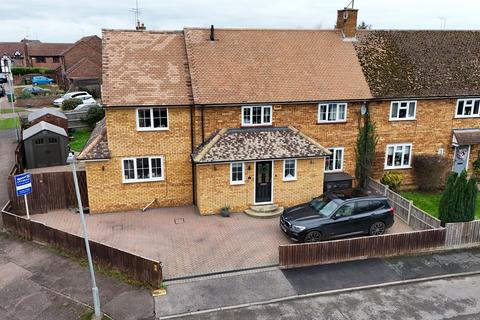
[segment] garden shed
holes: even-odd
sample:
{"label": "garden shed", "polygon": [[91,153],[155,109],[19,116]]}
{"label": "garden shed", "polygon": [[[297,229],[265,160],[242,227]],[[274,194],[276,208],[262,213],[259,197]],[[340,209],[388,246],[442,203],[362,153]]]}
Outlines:
{"label": "garden shed", "polygon": [[65,129],[47,122],[42,121],[22,131],[25,151],[26,163],[27,168],[31,169],[35,168],[60,165],[65,165],[68,154],[68,137]]}
{"label": "garden shed", "polygon": [[55,125],[62,128],[66,131],[68,130],[68,121],[67,117],[63,112],[50,108],[46,108],[46,107],[28,114],[28,122],[30,126],[32,126],[42,121]]}

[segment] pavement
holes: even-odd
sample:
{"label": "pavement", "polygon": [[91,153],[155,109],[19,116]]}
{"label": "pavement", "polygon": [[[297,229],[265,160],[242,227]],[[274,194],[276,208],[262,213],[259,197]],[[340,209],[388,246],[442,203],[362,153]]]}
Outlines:
{"label": "pavement", "polygon": [[[283,270],[276,268],[241,272],[227,276],[219,276],[177,281],[166,282],[168,295],[155,298],[155,307],[156,313],[159,318],[215,309],[249,304],[289,297],[349,288],[378,285],[402,281],[470,272],[480,272],[480,247],[467,249],[381,259],[372,259],[318,266]],[[227,319],[245,319],[238,314],[247,315],[239,311],[241,313],[218,312]],[[198,319],[224,318],[209,312],[209,316],[198,316]],[[282,317],[268,317],[264,319],[278,319]],[[298,316],[302,319],[309,319],[309,317]],[[480,299],[479,292],[477,288],[477,298]],[[421,317],[413,318],[412,319],[424,319]],[[367,319],[378,319],[375,317]]]}
{"label": "pavement", "polygon": [[[79,319],[92,303],[90,276],[87,268],[43,246],[16,238],[0,232],[0,319],[19,320],[64,320]],[[153,299],[149,290],[132,286],[101,274],[97,271],[96,276],[102,310],[114,319],[130,320],[139,319],[155,319]]]}
{"label": "pavement", "polygon": [[[292,243],[279,228],[279,219],[255,219],[243,213],[235,213],[226,219],[220,215],[208,216],[200,216],[194,206],[152,209],[145,212],[137,211],[96,214],[86,216],[90,238],[123,250],[162,262],[164,278],[168,280],[222,272],[278,265],[278,246]],[[69,210],[62,210],[32,216],[33,220],[39,221],[58,229],[80,235],[81,231],[78,215]],[[412,230],[398,220],[388,232],[407,232]]]}
{"label": "pavement", "polygon": [[[16,141],[15,132],[14,130],[0,130],[0,207],[2,207],[8,200],[7,177],[15,162],[14,155],[14,151],[17,145]],[[2,227],[2,220],[0,216],[0,230]]]}
{"label": "pavement", "polygon": [[460,278],[438,280],[427,282],[351,292],[339,294],[320,296],[248,307],[180,318],[187,320],[218,320],[251,319],[274,320],[280,319],[289,320],[303,319],[330,320],[361,320],[382,319],[403,320],[407,319],[438,320],[442,319],[471,320],[480,320],[480,297],[479,293],[480,281],[480,275]]}

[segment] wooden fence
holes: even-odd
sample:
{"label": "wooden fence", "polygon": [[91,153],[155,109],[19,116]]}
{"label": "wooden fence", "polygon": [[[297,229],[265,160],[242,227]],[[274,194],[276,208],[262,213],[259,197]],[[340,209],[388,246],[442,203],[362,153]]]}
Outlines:
{"label": "wooden fence", "polygon": [[23,140],[21,140],[18,144],[14,151],[15,159],[15,163],[18,168],[18,173],[22,173],[25,168],[25,156]]}
{"label": "wooden fence", "polygon": [[[92,257],[95,264],[100,264],[112,268],[125,274],[132,279],[147,283],[156,288],[160,287],[162,282],[162,266],[161,262],[152,260],[126,252],[98,242],[89,240]],[[82,258],[86,257],[84,238],[76,235],[52,228],[42,223],[23,218],[6,211],[2,211],[3,224],[5,229],[12,233],[26,238],[30,240],[38,241],[68,252],[78,257]]]}
{"label": "wooden fence", "polygon": [[64,112],[67,117],[68,121],[68,128],[70,129],[74,129],[88,127],[88,124],[83,121],[83,119],[86,115],[88,112],[89,108],[85,107],[80,111],[68,111]]}
{"label": "wooden fence", "polygon": [[304,244],[292,244],[279,246],[279,263],[281,267],[289,268],[332,263],[378,257],[393,256],[424,251],[445,246],[446,230],[442,229],[425,230],[406,233],[391,234],[378,236],[356,238]]}
{"label": "wooden fence", "polygon": [[446,247],[453,247],[478,243],[480,243],[480,220],[475,221],[468,222],[462,223],[447,223],[446,226],[447,233],[446,238]]}
{"label": "wooden fence", "polygon": [[[47,172],[43,173],[32,174],[32,186],[33,192],[28,195],[28,203],[31,214],[46,213],[51,210],[65,209],[71,207],[78,207],[74,186],[72,172]],[[16,197],[14,175],[19,173],[12,171],[13,174],[8,177],[8,186],[9,198],[11,202],[12,210],[15,214],[26,215],[24,197]],[[88,191],[85,171],[77,171],[78,182],[83,206],[88,208]]]}
{"label": "wooden fence", "polygon": [[388,186],[382,184],[370,178],[369,177],[368,188],[378,194],[384,195],[395,209],[395,216],[410,226],[415,230],[424,230],[433,229],[441,227],[441,221],[412,204],[414,203],[389,189]]}

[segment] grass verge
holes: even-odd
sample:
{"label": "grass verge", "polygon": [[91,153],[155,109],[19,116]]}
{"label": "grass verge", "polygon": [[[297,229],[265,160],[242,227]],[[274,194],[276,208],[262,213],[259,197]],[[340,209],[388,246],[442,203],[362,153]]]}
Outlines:
{"label": "grass verge", "polygon": [[16,127],[16,123],[19,127],[20,126],[18,118],[9,118],[5,119],[0,119],[0,130],[5,129],[11,129]]}
{"label": "grass verge", "polygon": [[92,132],[88,129],[77,129],[72,134],[73,138],[69,144],[72,151],[78,152],[82,151]]}
{"label": "grass verge", "polygon": [[[2,114],[13,113],[11,108],[4,108],[0,109],[0,114]],[[25,111],[25,109],[21,108],[15,108],[14,111],[15,113]]]}

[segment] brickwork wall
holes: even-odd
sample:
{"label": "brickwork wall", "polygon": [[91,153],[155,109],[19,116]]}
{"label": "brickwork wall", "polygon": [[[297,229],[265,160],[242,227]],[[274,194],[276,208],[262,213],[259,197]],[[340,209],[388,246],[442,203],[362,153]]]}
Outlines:
{"label": "brickwork wall", "polygon": [[61,59],[59,56],[59,62],[53,62],[54,57],[50,56],[46,56],[48,57],[45,57],[45,62],[37,62],[35,58],[36,57],[30,57],[31,62],[31,66],[34,67],[42,68],[55,69],[60,66],[61,66]]}
{"label": "brickwork wall", "polygon": [[[222,164],[200,165],[196,165],[196,191],[197,205],[201,214],[218,214],[223,206],[229,206],[232,212],[240,212],[254,204],[254,162],[245,162],[245,184],[241,185],[230,185],[230,164]],[[283,181],[283,161],[274,161],[273,174],[273,203],[286,207],[309,201],[314,197],[323,193],[323,179],[324,159],[303,159],[297,161],[297,180],[293,181]]]}
{"label": "brickwork wall", "polygon": [[[141,132],[136,130],[135,108],[106,109],[107,132],[111,156],[111,160],[104,162],[88,162],[86,167],[90,206],[92,213],[111,211],[141,209],[154,199],[158,198],[158,203],[154,207],[189,205],[193,204],[192,189],[192,168],[190,160],[191,147],[190,134],[190,109],[182,107],[172,107],[168,109],[169,115],[169,130]],[[121,160],[125,157],[152,156],[159,155],[164,156],[165,162],[164,174],[166,180],[154,182],[122,183]]]}
{"label": "brickwork wall", "polygon": [[[70,68],[75,64],[82,59],[86,57],[95,62],[96,62],[100,67],[102,63],[101,50],[102,49],[98,50],[98,44],[95,45],[92,41],[93,47],[83,42],[76,43],[76,45],[66,52],[63,58],[64,60],[64,66],[67,71]],[[101,47],[101,39],[93,38],[93,39],[97,39]]]}

